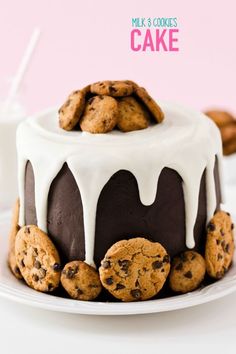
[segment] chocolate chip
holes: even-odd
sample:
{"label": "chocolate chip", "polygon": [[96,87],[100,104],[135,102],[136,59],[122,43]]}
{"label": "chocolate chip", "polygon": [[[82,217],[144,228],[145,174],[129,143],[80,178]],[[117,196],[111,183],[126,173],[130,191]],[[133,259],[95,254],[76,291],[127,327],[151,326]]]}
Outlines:
{"label": "chocolate chip", "polygon": [[78,295],[82,295],[83,293],[83,292],[80,288],[76,288],[77,293]]}
{"label": "chocolate chip", "polygon": [[152,263],[152,267],[155,271],[155,269],[160,269],[162,267],[163,263],[164,262],[158,261],[156,261]]}
{"label": "chocolate chip", "polygon": [[184,276],[189,279],[193,278],[192,277],[192,273],[193,272],[189,271],[185,273]]}
{"label": "chocolate chip", "polygon": [[66,276],[66,278],[71,279],[75,276],[76,272],[76,269],[74,269],[70,267],[69,267],[67,271],[66,270],[63,272]]}
{"label": "chocolate chip", "polygon": [[230,245],[228,242],[225,247],[225,252],[228,253],[229,253],[230,249]]}
{"label": "chocolate chip", "polygon": [[21,274],[20,270],[18,266],[15,266],[14,271],[16,274],[21,275]]}
{"label": "chocolate chip", "polygon": [[110,94],[115,93],[117,92],[117,90],[114,86],[110,86],[109,89],[109,93],[112,93]]}
{"label": "chocolate chip", "polygon": [[175,268],[175,270],[178,270],[176,271],[181,270],[183,269],[183,263],[181,262],[178,264],[177,265]]}
{"label": "chocolate chip", "polygon": [[20,262],[20,263],[22,267],[26,267],[25,266],[23,258]]}
{"label": "chocolate chip", "polygon": [[25,233],[28,233],[29,235],[30,231],[30,227],[26,227],[25,229]]}
{"label": "chocolate chip", "polygon": [[139,281],[137,280],[136,279],[135,286],[136,287],[140,287]]}
{"label": "chocolate chip", "polygon": [[231,226],[231,230],[235,229],[234,228],[234,224],[232,222]]}
{"label": "chocolate chip", "polygon": [[39,280],[39,278],[37,274],[33,274],[33,276],[32,277],[35,282],[38,282]]}
{"label": "chocolate chip", "polygon": [[41,263],[37,260],[35,260],[34,265],[34,266],[36,269],[40,269],[41,267]]}
{"label": "chocolate chip", "polygon": [[166,263],[170,263],[170,256],[169,255],[165,255],[163,258],[163,262]]}
{"label": "chocolate chip", "polygon": [[104,262],[103,260],[101,264],[104,269],[107,269],[111,267],[110,261],[105,260]]}
{"label": "chocolate chip", "polygon": [[127,272],[129,267],[131,263],[129,260],[119,260],[118,263],[121,268],[121,270]]}
{"label": "chocolate chip", "polygon": [[209,222],[207,226],[208,231],[214,231],[216,228],[214,224],[215,223]]}
{"label": "chocolate chip", "polygon": [[111,277],[107,278],[106,277],[105,281],[107,285],[112,285],[113,283],[113,278]]}
{"label": "chocolate chip", "polygon": [[55,263],[52,267],[52,268],[55,272],[59,272],[61,269],[61,265],[59,263]]}
{"label": "chocolate chip", "polygon": [[230,213],[228,212],[225,213],[229,216],[230,216]]}
{"label": "chocolate chip", "polygon": [[221,236],[224,236],[225,234],[223,230],[224,229],[220,229]]}
{"label": "chocolate chip", "polygon": [[88,104],[91,105],[95,98],[95,96],[92,97],[88,99]]}
{"label": "chocolate chip", "polygon": [[221,245],[224,250],[225,245],[225,241],[222,241],[221,244]]}
{"label": "chocolate chip", "polygon": [[133,298],[138,299],[142,296],[142,292],[138,289],[132,289],[130,293]]}
{"label": "chocolate chip", "polygon": [[52,283],[49,283],[48,286],[48,291],[50,291],[54,290],[54,287]]}
{"label": "chocolate chip", "polygon": [[162,268],[161,272],[164,272],[165,270],[166,269]]}
{"label": "chocolate chip", "polygon": [[118,283],[116,286],[115,290],[120,290],[125,288],[126,287],[122,284]]}
{"label": "chocolate chip", "polygon": [[218,239],[216,239],[216,244],[219,245],[220,244],[220,240]]}
{"label": "chocolate chip", "polygon": [[223,258],[223,256],[219,253],[217,256],[217,260],[219,260]]}
{"label": "chocolate chip", "polygon": [[34,251],[37,256],[38,254],[38,249],[36,248],[34,248]]}

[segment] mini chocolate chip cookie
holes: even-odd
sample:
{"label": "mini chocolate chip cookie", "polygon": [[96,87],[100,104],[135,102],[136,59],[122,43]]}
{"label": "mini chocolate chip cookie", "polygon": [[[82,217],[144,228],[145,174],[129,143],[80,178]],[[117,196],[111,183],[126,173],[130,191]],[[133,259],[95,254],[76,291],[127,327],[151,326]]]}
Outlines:
{"label": "mini chocolate chip cookie", "polygon": [[205,114],[215,122],[217,126],[221,128],[222,127],[227,125],[231,123],[235,123],[235,119],[234,118],[230,113],[223,111],[216,110],[212,110],[210,111],[206,111]]}
{"label": "mini chocolate chip cookie", "polygon": [[210,221],[207,228],[207,237],[205,251],[205,256],[207,273],[212,277],[218,279],[222,278],[229,268],[231,264],[233,259],[234,249],[234,238],[233,231],[234,225],[229,214],[223,211],[218,211]]}
{"label": "mini chocolate chip cookie", "polygon": [[198,253],[194,251],[187,251],[174,258],[172,263],[171,268],[169,279],[169,284],[171,289],[176,292],[186,293],[197,289],[203,280],[205,275],[206,269],[205,261],[203,257]]}
{"label": "mini chocolate chip cookie", "polygon": [[99,96],[95,96],[90,98],[86,104],[84,113],[80,121],[80,126],[82,130],[87,132],[94,133],[105,133],[110,131],[116,126],[118,117],[118,104],[116,100],[109,96],[105,96],[101,95]]}
{"label": "mini chocolate chip cookie", "polygon": [[91,86],[87,86],[86,88],[72,92],[69,96],[67,100],[59,110],[59,124],[61,128],[65,130],[70,131],[78,124],[85,107],[85,101],[86,95],[89,91]]}
{"label": "mini chocolate chip cookie", "polygon": [[67,292],[73,299],[82,300],[94,300],[100,293],[102,289],[101,283],[100,281],[98,272],[92,267],[82,261],[73,261],[67,264],[66,264],[62,272],[61,277],[61,281],[62,285]]}
{"label": "mini chocolate chip cookie", "polygon": [[17,199],[17,200],[14,207],[13,212],[11,227],[9,237],[9,244],[8,263],[10,269],[17,279],[22,279],[22,276],[19,268],[16,261],[15,252],[15,241],[17,233],[18,232],[20,228],[18,224],[19,216],[19,199]]}
{"label": "mini chocolate chip cookie", "polygon": [[113,296],[123,301],[129,301],[146,300],[156,295],[162,288],[168,275],[170,268],[170,258],[163,246],[156,242],[151,242],[144,238],[135,238],[128,240],[123,240],[116,243],[108,250],[99,268],[100,278],[103,285]]}
{"label": "mini chocolate chip cookie", "polygon": [[133,92],[133,86],[131,82],[127,80],[125,81],[112,81],[106,80],[108,81],[103,81],[97,82],[91,85],[91,93],[93,93],[99,95],[105,95],[115,97],[122,97],[131,95]]}
{"label": "mini chocolate chip cookie", "polygon": [[44,292],[50,292],[58,287],[60,280],[61,267],[60,266],[60,259],[57,250],[47,235],[36,226],[32,225],[22,227],[16,236],[15,251],[17,264],[24,279],[28,285],[36,290]]}
{"label": "mini chocolate chip cookie", "polygon": [[118,121],[117,125],[120,130],[124,132],[128,132],[136,130],[144,129],[148,127],[150,120],[150,116],[146,109],[139,103],[137,101],[134,97],[130,96],[129,97],[125,97],[118,99]]}
{"label": "mini chocolate chip cookie", "polygon": [[152,115],[155,119],[157,123],[161,123],[163,121],[164,117],[164,113],[156,102],[148,93],[145,88],[137,86],[134,88],[134,92],[135,94],[140,100],[148,109],[151,113]]}

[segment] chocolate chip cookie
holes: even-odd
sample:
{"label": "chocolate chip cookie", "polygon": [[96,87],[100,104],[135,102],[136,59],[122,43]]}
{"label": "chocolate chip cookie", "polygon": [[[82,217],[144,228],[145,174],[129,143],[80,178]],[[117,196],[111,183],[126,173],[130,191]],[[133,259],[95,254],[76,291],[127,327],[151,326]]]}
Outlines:
{"label": "chocolate chip cookie", "polygon": [[108,81],[103,81],[97,82],[91,85],[91,93],[93,93],[99,95],[105,95],[115,97],[122,97],[131,95],[133,92],[133,86],[131,82],[127,80],[123,81],[112,81],[106,80]]}
{"label": "chocolate chip cookie", "polygon": [[206,270],[205,260],[200,254],[194,251],[187,251],[174,258],[172,263],[171,268],[169,279],[169,284],[171,289],[176,292],[186,293],[194,290],[199,287],[204,278]]}
{"label": "chocolate chip cookie", "polygon": [[145,88],[137,86],[134,90],[135,95],[139,98],[142,103],[146,106],[153,116],[157,123],[161,123],[163,121],[164,117],[164,113],[156,102],[148,93]]}
{"label": "chocolate chip cookie", "polygon": [[65,266],[62,272],[61,277],[61,281],[62,285],[70,296],[75,299],[80,300],[94,300],[100,293],[102,289],[101,283],[100,281],[98,272],[92,267],[82,261],[72,261]]}
{"label": "chocolate chip cookie", "polygon": [[120,130],[124,132],[128,132],[136,130],[144,129],[148,127],[150,119],[150,116],[144,106],[143,106],[139,103],[137,101],[134,97],[130,96],[129,97],[125,97],[118,99],[118,121],[117,125]]}
{"label": "chocolate chip cookie", "polygon": [[153,297],[160,291],[164,284],[168,275],[170,268],[170,258],[163,246],[156,242],[151,242],[144,238],[134,238],[129,240],[123,240],[116,243],[108,250],[99,268],[100,278],[103,285],[113,296],[123,301],[130,301],[145,300]]}
{"label": "chocolate chip cookie", "polygon": [[233,231],[234,225],[229,214],[223,211],[218,211],[210,221],[207,228],[207,237],[205,251],[205,256],[207,273],[212,277],[218,279],[222,278],[229,268],[231,264],[233,259],[234,249],[234,238]]}
{"label": "chocolate chip cookie", "polygon": [[15,241],[17,233],[18,232],[20,228],[18,224],[19,216],[19,208],[20,204],[19,203],[19,199],[17,199],[17,200],[14,207],[13,212],[11,227],[9,237],[9,247],[8,260],[8,264],[12,272],[15,276],[17,278],[22,280],[22,276],[19,268],[16,261],[15,252]]}
{"label": "chocolate chip cookie", "polygon": [[86,104],[84,113],[80,121],[80,126],[82,130],[87,132],[94,133],[105,133],[110,131],[116,126],[118,117],[118,106],[117,101],[113,98],[109,96],[99,95],[101,96],[95,96],[90,98]]}
{"label": "chocolate chip cookie", "polygon": [[70,131],[71,130],[78,124],[85,107],[85,101],[86,95],[89,90],[90,86],[87,86],[86,88],[72,92],[69,96],[67,100],[59,110],[59,124],[62,129]]}
{"label": "chocolate chip cookie", "polygon": [[235,121],[234,117],[229,113],[225,111],[213,110],[209,111],[206,111],[205,114],[215,122],[217,126],[221,128],[222,127],[227,125],[231,123],[234,123]]}
{"label": "chocolate chip cookie", "polygon": [[33,225],[22,227],[16,236],[15,249],[16,258],[17,264],[24,279],[28,285],[36,290],[44,292],[50,292],[57,288],[59,284],[61,271],[60,260],[57,250],[47,235],[37,227]]}

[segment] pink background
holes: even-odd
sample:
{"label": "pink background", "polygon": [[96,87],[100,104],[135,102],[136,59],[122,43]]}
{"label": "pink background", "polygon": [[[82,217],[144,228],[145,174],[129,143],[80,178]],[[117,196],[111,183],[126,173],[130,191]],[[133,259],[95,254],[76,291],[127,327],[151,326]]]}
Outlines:
{"label": "pink background", "polygon": [[[211,106],[224,107],[236,113],[235,91],[236,73],[236,31],[235,22],[236,4],[235,0],[200,0],[196,2],[183,0],[144,0],[140,1],[134,0],[107,1],[49,0],[34,1],[30,0],[0,0],[0,41],[1,45],[0,74],[1,80],[13,75],[34,27],[40,26],[42,33],[38,47],[24,81],[22,97],[30,113],[50,106],[60,105],[71,90],[82,87],[88,83],[102,79],[132,79],[149,89],[155,98],[176,101],[201,109]],[[132,17],[178,17],[180,52],[145,53],[130,51],[130,34]]]}

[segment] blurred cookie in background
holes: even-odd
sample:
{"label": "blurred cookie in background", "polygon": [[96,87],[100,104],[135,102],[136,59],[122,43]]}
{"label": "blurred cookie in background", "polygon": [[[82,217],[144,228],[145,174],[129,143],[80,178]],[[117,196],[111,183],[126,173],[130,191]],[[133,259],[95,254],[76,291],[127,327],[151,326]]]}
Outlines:
{"label": "blurred cookie in background", "polygon": [[204,112],[207,116],[213,120],[220,130],[222,138],[223,146],[223,153],[224,155],[228,155],[232,154],[236,152],[236,119],[231,113],[221,110],[210,110],[205,112]]}

